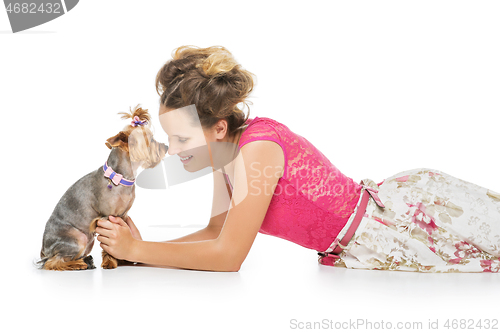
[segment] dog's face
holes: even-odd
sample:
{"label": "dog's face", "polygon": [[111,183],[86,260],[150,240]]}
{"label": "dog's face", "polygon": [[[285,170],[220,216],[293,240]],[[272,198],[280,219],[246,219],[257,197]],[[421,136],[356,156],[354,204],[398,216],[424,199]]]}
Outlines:
{"label": "dog's face", "polygon": [[129,155],[132,162],[142,162],[142,168],[153,168],[161,162],[165,156],[169,148],[165,144],[158,142],[154,139],[153,134],[148,127],[138,127],[131,132],[128,138],[128,143]]}
{"label": "dog's face", "polygon": [[146,110],[136,108],[134,111],[129,114],[125,114],[124,118],[133,118],[137,115],[143,120],[147,122],[146,124],[134,127],[129,125],[122,131],[107,140],[106,145],[109,149],[116,147],[128,153],[130,158],[131,162],[135,162],[144,168],[153,168],[161,162],[165,156],[168,150],[168,146],[155,140],[149,123],[150,117]]}

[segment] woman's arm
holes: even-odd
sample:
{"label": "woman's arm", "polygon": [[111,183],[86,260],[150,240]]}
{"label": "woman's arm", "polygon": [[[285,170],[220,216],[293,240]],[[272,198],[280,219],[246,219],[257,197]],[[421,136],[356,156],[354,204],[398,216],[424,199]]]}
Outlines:
{"label": "woman's arm", "polygon": [[206,227],[195,232],[172,240],[164,241],[165,242],[189,242],[206,240],[215,239],[219,236],[222,226],[218,222],[214,222],[214,220],[222,220],[222,224],[223,223],[227,214],[227,211],[222,214],[221,215],[211,219],[209,223]]}
{"label": "woman's arm", "polygon": [[119,219],[124,225],[101,220],[96,231],[100,234],[98,238],[103,249],[110,254],[119,259],[155,265],[176,267],[180,268],[215,271],[238,271],[247,255],[259,230],[268,208],[278,181],[284,166],[284,155],[280,146],[272,141],[256,141],[243,146],[235,162],[234,191],[232,200],[234,205],[227,212],[224,224],[217,238],[205,240],[185,242],[167,242],[163,243],[142,241],[132,238],[126,224]]}

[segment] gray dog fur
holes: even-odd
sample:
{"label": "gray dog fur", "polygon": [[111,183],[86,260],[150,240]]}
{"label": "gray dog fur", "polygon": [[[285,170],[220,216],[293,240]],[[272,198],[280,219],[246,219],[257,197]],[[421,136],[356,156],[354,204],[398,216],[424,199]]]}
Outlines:
{"label": "gray dog fur", "polygon": [[[91,223],[98,218],[106,218],[111,215],[125,218],[135,199],[135,184],[131,186],[112,185],[112,189],[108,189],[109,180],[104,177],[103,167],[101,165],[98,169],[82,177],[69,188],[61,198],[46,224],[44,232],[41,253],[41,259],[38,263],[42,269],[47,261],[56,256],[65,260],[74,260],[83,259],[88,268],[94,268],[92,257],[90,255],[94,242],[95,231],[91,230]],[[116,172],[122,174],[125,179],[135,179],[135,172],[141,163],[130,161],[129,153],[117,147],[113,147],[106,163]],[[163,159],[169,147],[159,142],[157,148],[160,152],[160,159],[156,164],[148,166],[151,168],[158,164]]]}

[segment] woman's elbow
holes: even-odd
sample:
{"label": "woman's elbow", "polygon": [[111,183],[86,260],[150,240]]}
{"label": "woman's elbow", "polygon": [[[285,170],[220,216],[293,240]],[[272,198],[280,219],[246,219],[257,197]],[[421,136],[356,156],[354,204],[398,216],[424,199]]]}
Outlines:
{"label": "woman's elbow", "polygon": [[212,269],[210,269],[210,270],[218,272],[236,272],[240,271],[241,263],[231,261],[223,259],[219,257],[216,262]]}
{"label": "woman's elbow", "polygon": [[219,257],[222,258],[222,268],[221,266],[222,271],[229,272],[238,272],[240,269],[243,262],[242,260],[235,256],[227,253],[224,256],[224,254]]}
{"label": "woman's elbow", "polygon": [[216,256],[217,260],[218,271],[231,272],[238,272],[241,267],[245,258],[241,258],[241,255],[238,255],[237,251],[233,249],[228,249],[220,245],[222,244],[217,244]]}
{"label": "woman's elbow", "polygon": [[235,265],[231,264],[233,265],[227,265],[220,270],[220,271],[225,272],[238,272],[240,269],[241,265]]}

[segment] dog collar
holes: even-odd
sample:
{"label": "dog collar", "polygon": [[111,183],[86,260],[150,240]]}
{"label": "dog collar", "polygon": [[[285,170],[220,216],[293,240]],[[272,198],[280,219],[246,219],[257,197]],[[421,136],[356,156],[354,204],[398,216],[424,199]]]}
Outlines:
{"label": "dog collar", "polygon": [[116,173],[112,168],[107,165],[107,160],[103,166],[104,174],[104,178],[109,178],[109,182],[108,186],[111,190],[111,181],[116,185],[130,186],[134,185],[135,181],[136,180],[128,180],[124,178],[123,179],[123,175]]}

